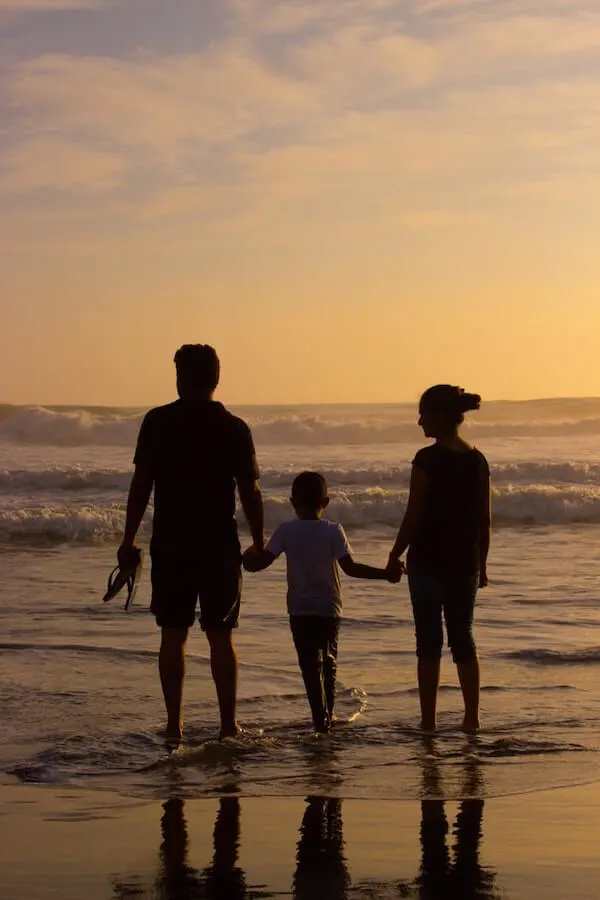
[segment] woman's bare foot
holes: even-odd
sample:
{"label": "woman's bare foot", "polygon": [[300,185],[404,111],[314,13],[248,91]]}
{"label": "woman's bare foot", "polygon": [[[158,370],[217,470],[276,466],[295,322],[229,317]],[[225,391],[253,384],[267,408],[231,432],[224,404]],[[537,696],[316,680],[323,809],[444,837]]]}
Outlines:
{"label": "woman's bare foot", "polygon": [[174,722],[168,722],[165,731],[165,736],[167,740],[181,740],[183,735],[183,724],[182,720]]}
{"label": "woman's bare foot", "polygon": [[239,736],[243,733],[243,729],[235,721],[232,725],[226,726],[222,726],[219,735],[219,740],[221,741],[228,738],[235,738]]}
{"label": "woman's bare foot", "polygon": [[428,720],[422,719],[420,723],[420,729],[426,734],[430,734],[435,733],[437,728],[436,719]]}
{"label": "woman's bare foot", "polygon": [[464,721],[463,719],[462,729],[464,733],[472,735],[478,733],[481,727],[480,722],[478,718],[473,719],[465,717]]}

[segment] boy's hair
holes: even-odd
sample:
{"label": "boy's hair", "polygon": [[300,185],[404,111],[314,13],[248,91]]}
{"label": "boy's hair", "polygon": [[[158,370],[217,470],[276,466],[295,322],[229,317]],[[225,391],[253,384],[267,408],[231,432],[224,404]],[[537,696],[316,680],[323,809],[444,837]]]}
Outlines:
{"label": "boy's hair", "polygon": [[320,473],[311,471],[305,471],[298,475],[294,480],[292,487],[292,500],[294,504],[310,509],[318,509],[323,506],[328,495],[327,484],[326,480]]}
{"label": "boy's hair", "polygon": [[187,385],[199,391],[214,391],[219,383],[220,371],[220,362],[215,350],[211,345],[193,344],[186,344],[178,349],[174,358],[178,379]]}

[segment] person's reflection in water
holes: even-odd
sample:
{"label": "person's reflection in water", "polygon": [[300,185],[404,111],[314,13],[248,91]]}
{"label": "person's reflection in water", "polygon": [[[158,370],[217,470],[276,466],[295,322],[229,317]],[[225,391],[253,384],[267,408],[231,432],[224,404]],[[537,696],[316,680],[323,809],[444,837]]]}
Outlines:
{"label": "person's reflection in water", "polygon": [[240,805],[238,797],[225,797],[220,799],[218,812],[214,828],[214,852],[212,864],[201,872],[188,864],[188,838],[183,799],[172,798],[165,802],[161,821],[162,841],[160,849],[160,871],[155,883],[155,896],[161,900],[240,900],[247,897],[245,875],[237,865],[240,839]]}
{"label": "person's reflection in water", "polygon": [[334,798],[309,797],[300,830],[300,837],[297,848],[297,865],[293,883],[293,897],[297,900],[316,900],[321,897],[330,900],[346,900],[350,880],[344,855],[342,811],[342,800]]}
{"label": "person's reflection in water", "polygon": [[424,900],[491,900],[501,896],[496,886],[496,875],[481,866],[479,855],[483,829],[483,817],[484,801],[482,797],[483,786],[479,764],[475,756],[468,753],[465,760],[465,775],[461,792],[464,798],[461,802],[453,830],[454,842],[451,854],[447,841],[449,829],[442,792],[441,778],[438,763],[435,758],[433,744],[425,747],[423,767],[423,794],[420,836],[422,852],[421,869],[417,882],[420,897]]}

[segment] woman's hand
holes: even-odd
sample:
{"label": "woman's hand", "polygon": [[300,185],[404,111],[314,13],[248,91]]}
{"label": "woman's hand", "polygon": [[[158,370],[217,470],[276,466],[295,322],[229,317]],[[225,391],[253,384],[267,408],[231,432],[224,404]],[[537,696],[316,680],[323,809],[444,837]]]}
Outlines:
{"label": "woman's hand", "polygon": [[479,585],[478,583],[479,588],[484,588],[488,586],[488,578],[487,571],[484,566],[479,573]]}
{"label": "woman's hand", "polygon": [[400,560],[391,555],[390,556],[385,570],[388,581],[395,584],[400,582],[403,574],[405,574],[405,570],[404,563]]}

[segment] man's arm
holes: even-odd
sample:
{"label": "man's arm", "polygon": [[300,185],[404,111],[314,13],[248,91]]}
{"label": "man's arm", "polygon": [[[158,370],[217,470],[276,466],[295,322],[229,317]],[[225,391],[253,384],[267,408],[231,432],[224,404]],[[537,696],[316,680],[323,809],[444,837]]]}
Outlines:
{"label": "man's arm", "polygon": [[390,556],[390,563],[399,559],[413,540],[421,521],[425,504],[425,499],[428,486],[428,477],[418,466],[413,466],[411,477],[410,492],[406,511]]}
{"label": "man's arm", "polygon": [[487,569],[487,561],[491,539],[491,482],[487,466],[482,472],[480,478],[479,501],[479,536],[480,548],[479,571],[479,586],[483,588],[487,586],[488,582]]}
{"label": "man's arm", "polygon": [[343,572],[348,576],[362,579],[375,580],[386,580],[395,583],[400,581],[401,574],[394,574],[385,569],[363,564],[355,561],[351,555],[347,555],[338,559],[339,564]]}
{"label": "man's arm", "polygon": [[250,479],[245,478],[237,480],[238,489],[241,505],[250,531],[253,544],[257,550],[262,551],[265,545],[264,532],[264,514],[262,496],[259,484],[256,479]]}
{"label": "man's arm", "polygon": [[127,504],[126,519],[124,534],[118,553],[118,560],[120,565],[126,564],[131,551],[135,546],[135,539],[148,505],[153,487],[153,477],[150,469],[142,464],[138,464],[135,468],[130,486]]}

